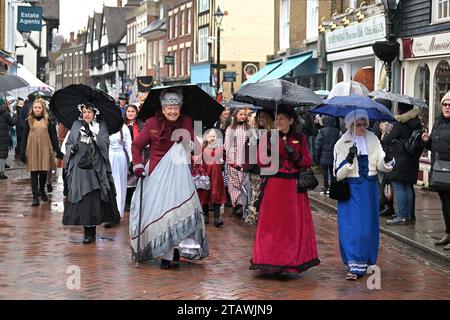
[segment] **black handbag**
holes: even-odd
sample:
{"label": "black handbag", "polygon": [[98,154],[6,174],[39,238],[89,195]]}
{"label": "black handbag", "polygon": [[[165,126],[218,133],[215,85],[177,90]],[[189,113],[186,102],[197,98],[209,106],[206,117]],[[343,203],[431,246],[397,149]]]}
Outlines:
{"label": "black handbag", "polygon": [[93,165],[94,159],[93,161],[94,153],[94,149],[93,142],[90,146],[81,157],[77,165],[78,165],[79,168],[84,169],[93,169]]}
{"label": "black handbag", "polygon": [[299,173],[297,184],[297,192],[307,192],[308,190],[312,190],[317,187],[319,183],[311,169],[312,168],[307,168],[309,169],[302,169]]}
{"label": "black handbag", "polygon": [[430,189],[438,191],[450,191],[450,161],[442,160],[437,158],[434,162],[430,181],[429,186]]}
{"label": "black handbag", "polygon": [[332,199],[341,201],[345,201],[349,200],[351,195],[349,185],[347,180],[337,181],[335,177],[332,177],[331,180],[329,193],[329,197]]}

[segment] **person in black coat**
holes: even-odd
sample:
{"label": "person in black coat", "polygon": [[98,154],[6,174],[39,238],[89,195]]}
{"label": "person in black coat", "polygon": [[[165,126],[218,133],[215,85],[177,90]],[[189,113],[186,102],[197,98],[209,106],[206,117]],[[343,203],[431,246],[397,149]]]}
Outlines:
{"label": "person in black coat", "polygon": [[336,122],[335,118],[328,116],[323,116],[322,119],[324,127],[318,131],[318,134],[315,141],[314,156],[314,162],[320,164],[322,167],[324,183],[323,184],[323,192],[326,194],[329,194],[330,180],[333,174],[333,165],[334,157],[333,152],[335,143],[339,140],[340,130],[336,126]]}
{"label": "person in black coat", "polygon": [[[423,133],[422,138],[425,143],[425,147],[429,150],[431,150],[431,154],[432,168],[437,157],[438,159],[450,161],[450,91],[441,99],[442,109],[442,113],[435,121],[431,134]],[[445,250],[450,250],[450,191],[438,191],[439,196],[442,204],[442,209],[444,217],[446,235],[440,240],[434,243],[437,245],[443,245]]]}
{"label": "person in black coat", "polygon": [[7,103],[4,99],[0,97],[0,179],[8,179],[4,172],[5,168],[6,160],[8,156],[10,140],[10,131],[11,127],[15,125],[16,121],[16,115],[11,116],[9,107]]}
{"label": "person in black coat", "polygon": [[410,224],[413,216],[414,202],[414,185],[417,181],[417,177],[419,168],[419,159],[422,151],[411,154],[406,151],[404,144],[415,130],[422,130],[422,125],[419,117],[420,109],[408,104],[398,103],[398,113],[395,117],[397,121],[393,126],[390,132],[385,135],[382,141],[383,147],[386,152],[389,159],[395,158],[395,165],[393,170],[385,176],[391,181],[393,189],[394,196],[397,200],[394,204],[396,217],[387,221],[387,224],[391,225]]}

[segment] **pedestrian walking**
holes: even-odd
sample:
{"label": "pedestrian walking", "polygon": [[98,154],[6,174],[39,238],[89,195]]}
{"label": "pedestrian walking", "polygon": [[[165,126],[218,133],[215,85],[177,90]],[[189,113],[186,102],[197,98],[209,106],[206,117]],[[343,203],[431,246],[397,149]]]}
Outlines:
{"label": "pedestrian walking", "polygon": [[[261,179],[258,165],[250,162],[249,166],[244,167],[244,171],[248,172],[251,186],[251,199],[250,203],[247,217],[245,217],[244,222],[251,224],[256,225],[258,220],[258,210],[255,205],[260,188],[261,184]],[[254,129],[249,141],[250,147],[249,149],[253,151],[253,150],[257,151],[262,135],[271,130],[275,129],[274,119],[275,115],[272,111],[259,109],[256,114],[255,122],[256,126]]]}
{"label": "pedestrian walking", "polygon": [[248,142],[248,136],[250,128],[247,118],[247,108],[236,108],[233,114],[232,124],[227,128],[225,136],[225,142],[226,162],[229,166],[229,181],[228,188],[231,198],[233,210],[233,214],[239,217],[242,217],[245,204],[241,196],[242,188],[245,178],[246,173],[243,172],[243,168],[246,163],[246,146]]}
{"label": "pedestrian walking", "polygon": [[[154,115],[146,121],[144,128],[132,144],[133,169],[136,176],[144,180],[137,188],[132,200],[130,214],[130,232],[133,254],[137,261],[161,258],[161,269],[168,269],[179,265],[180,256],[192,259],[200,259],[206,257],[208,253],[204,221],[202,214],[201,205],[192,178],[188,162],[194,138],[193,123],[191,118],[182,113],[183,95],[181,91],[176,88],[170,88],[162,91],[159,98],[161,107]],[[150,155],[149,162],[145,168],[142,153],[148,145]],[[142,217],[139,213],[142,208]],[[136,248],[141,248],[137,253]],[[173,134],[179,136],[173,138]]]}
{"label": "pedestrian walking", "polygon": [[12,117],[6,100],[0,97],[0,180],[7,179],[7,177],[5,174],[5,170],[6,160],[8,156],[9,149],[10,135],[10,129],[15,125],[17,117],[15,114]]}
{"label": "pedestrian walking", "polygon": [[273,150],[278,146],[279,158],[279,168],[276,174],[263,177],[263,193],[259,211],[259,216],[250,269],[254,270],[258,269],[268,273],[275,273],[283,278],[293,273],[299,273],[319,264],[316,240],[308,194],[297,190],[297,180],[299,172],[302,168],[310,168],[312,160],[307,147],[308,143],[306,135],[296,132],[294,124],[295,113],[292,107],[280,105],[276,118],[276,126],[279,131],[279,139],[275,145],[271,145],[268,132],[262,139],[259,157],[260,163],[265,163],[269,166],[273,165],[267,155],[266,150]]}
{"label": "pedestrian walking", "polygon": [[[132,141],[137,138],[144,126],[144,122],[137,118],[138,108],[135,104],[131,104],[126,107],[125,113],[125,117],[124,124],[128,127]],[[131,163],[127,179],[127,186],[125,206],[125,211],[129,211],[130,206],[132,197],[136,187],[138,179],[133,173],[132,165]],[[144,163],[148,162],[148,152],[147,148],[143,151]]]}
{"label": "pedestrian walking", "polygon": [[37,206],[41,203],[38,201],[48,202],[48,198],[45,189],[48,171],[56,169],[55,157],[53,151],[58,159],[63,159],[64,155],[61,151],[57,140],[56,129],[52,122],[50,121],[46,106],[46,101],[41,98],[37,98],[33,103],[27,120],[24,127],[22,139],[21,153],[21,161],[27,164],[27,169],[30,173],[31,177],[31,184],[33,197],[32,206]]}
{"label": "pedestrian walking", "polygon": [[393,160],[387,159],[378,138],[371,132],[366,129],[369,124],[369,118],[367,112],[361,109],[356,109],[347,114],[345,121],[347,130],[337,142],[334,148],[334,170],[337,181],[346,181],[349,186],[351,196],[349,200],[338,200],[338,224],[340,251],[342,259],[347,268],[346,280],[355,280],[366,273],[368,266],[376,264],[379,244],[379,210],[377,176],[378,171],[390,172],[393,168]]}
{"label": "pedestrian walking", "polygon": [[[431,134],[423,133],[422,138],[425,143],[426,148],[431,151],[432,169],[436,160],[440,159],[441,160],[450,161],[450,91],[448,91],[441,100],[441,113],[435,121],[432,129]],[[439,241],[435,242],[435,245],[440,246],[444,246],[444,250],[450,250],[450,193],[450,186],[445,190],[437,190],[441,201],[445,227],[445,235]],[[434,174],[431,171],[431,176]]]}
{"label": "pedestrian walking", "polygon": [[222,172],[222,168],[224,164],[223,151],[223,145],[217,143],[217,133],[218,129],[210,129],[204,133],[204,139],[202,151],[203,161],[202,165],[206,174],[209,178],[210,184],[209,190],[198,189],[198,194],[200,201],[202,204],[203,211],[205,218],[205,224],[209,223],[209,206],[212,206],[214,214],[214,226],[221,229],[224,225],[220,215],[221,206],[226,203],[226,194]]}
{"label": "pedestrian walking", "polygon": [[405,144],[408,139],[415,130],[422,130],[422,125],[419,117],[420,109],[411,105],[402,103],[398,103],[397,114],[395,117],[397,122],[393,124],[392,129],[383,138],[381,142],[388,158],[395,158],[395,165],[392,171],[386,174],[386,178],[390,180],[393,187],[394,198],[397,200],[393,203],[396,216],[386,222],[389,225],[403,225],[415,222],[415,215],[413,211],[414,205],[414,185],[417,181],[417,177],[419,169],[419,159],[422,152],[421,147],[413,155],[405,149]]}
{"label": "pedestrian walking", "polygon": [[333,174],[333,154],[334,146],[339,139],[340,131],[336,126],[336,119],[330,116],[322,116],[322,120],[324,127],[319,130],[315,141],[314,156],[314,162],[321,165],[322,169],[323,177],[323,187],[322,191],[325,195],[329,193],[330,181]]}
{"label": "pedestrian walking", "polygon": [[[108,137],[110,141],[109,148],[109,156],[116,193],[116,202],[120,216],[123,218],[125,209],[127,186],[127,177],[128,169],[132,162],[131,145],[132,141],[130,132],[125,123],[120,131]],[[107,227],[111,227],[110,222],[104,226]]]}
{"label": "pedestrian walking", "polygon": [[67,171],[67,181],[68,193],[62,221],[63,225],[75,225],[84,227],[84,234],[83,243],[88,244],[96,241],[96,226],[105,223],[119,223],[120,217],[116,202],[116,195],[109,157],[109,138],[108,129],[105,122],[98,119],[99,109],[91,103],[87,103],[79,105],[80,120],[74,120],[66,142],[66,156],[65,167]]}

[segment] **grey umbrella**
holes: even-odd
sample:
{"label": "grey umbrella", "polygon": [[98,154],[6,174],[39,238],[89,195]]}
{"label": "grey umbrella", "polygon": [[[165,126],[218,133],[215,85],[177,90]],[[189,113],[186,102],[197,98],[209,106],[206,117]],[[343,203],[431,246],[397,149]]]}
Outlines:
{"label": "grey umbrella", "polygon": [[314,106],[322,104],[322,100],[310,89],[282,79],[276,79],[272,80],[247,84],[233,94],[235,102],[236,101],[249,103],[267,109],[276,110],[279,105],[289,105],[294,107],[307,106]]}
{"label": "grey umbrella", "polygon": [[5,91],[10,91],[16,89],[29,86],[29,83],[23,79],[17,76],[13,75],[0,75],[0,91],[7,92]]}
{"label": "grey umbrella", "polygon": [[395,102],[403,103],[412,105],[417,106],[420,108],[428,108],[428,106],[424,100],[420,98],[416,98],[406,95],[399,94],[395,93],[381,91],[377,90],[379,91],[373,91],[368,95],[377,98],[381,98],[387,100],[389,100]]}

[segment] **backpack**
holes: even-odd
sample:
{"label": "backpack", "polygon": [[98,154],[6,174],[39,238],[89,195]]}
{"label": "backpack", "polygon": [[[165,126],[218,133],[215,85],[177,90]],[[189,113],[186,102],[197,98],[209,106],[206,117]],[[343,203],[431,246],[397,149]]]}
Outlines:
{"label": "backpack", "polygon": [[416,155],[420,152],[421,152],[423,148],[423,144],[422,135],[423,132],[422,127],[421,129],[417,129],[412,131],[411,135],[405,140],[404,145],[405,152],[411,155]]}

